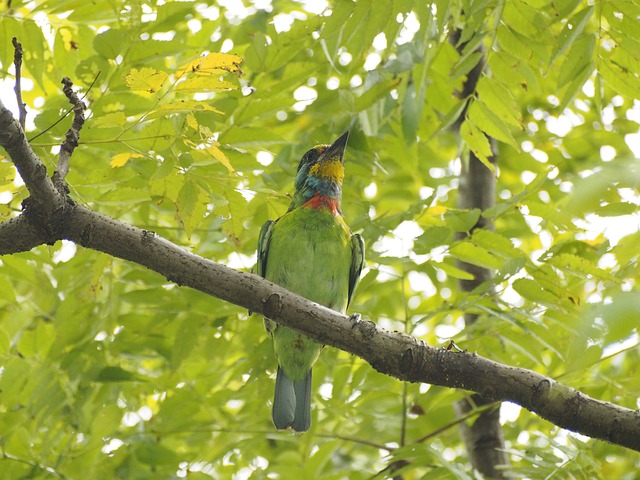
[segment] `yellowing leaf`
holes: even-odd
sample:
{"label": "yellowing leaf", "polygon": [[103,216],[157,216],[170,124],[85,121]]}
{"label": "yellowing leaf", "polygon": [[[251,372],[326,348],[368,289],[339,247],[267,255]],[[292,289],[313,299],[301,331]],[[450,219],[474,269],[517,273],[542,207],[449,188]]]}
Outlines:
{"label": "yellowing leaf", "polygon": [[233,173],[235,171],[230,161],[226,155],[218,148],[219,144],[218,142],[213,142],[215,143],[205,149],[205,150],[228,169],[229,173]]}
{"label": "yellowing leaf", "polygon": [[211,92],[237,89],[238,87],[232,83],[217,79],[210,78],[209,76],[195,76],[197,77],[188,78],[177,84],[176,89],[177,91],[188,92]]}
{"label": "yellowing leaf", "polygon": [[191,113],[186,116],[186,121],[188,126],[194,130],[198,131],[199,125],[195,116]]}
{"label": "yellowing leaf", "polygon": [[188,63],[183,70],[183,74],[192,73],[207,75],[226,73],[233,73],[238,72],[242,73],[240,66],[242,62],[242,58],[237,55],[224,53],[212,52],[203,57],[200,57]]}
{"label": "yellowing leaf", "polygon": [[146,119],[151,119],[163,116],[165,116],[177,113],[190,113],[196,111],[208,111],[220,114],[225,114],[221,111],[212,106],[202,102],[196,101],[177,101],[160,105],[159,107],[149,113],[146,117]]}
{"label": "yellowing leaf", "polygon": [[158,91],[162,86],[168,75],[164,72],[158,71],[152,68],[145,67],[141,69],[132,68],[128,75],[125,76],[124,80],[131,90],[136,91],[145,91],[151,93]]}
{"label": "yellowing leaf", "polygon": [[125,153],[120,153],[113,156],[110,162],[111,168],[116,168],[123,167],[127,163],[129,159],[134,158],[139,158],[144,156],[142,154],[127,152],[123,152]]}

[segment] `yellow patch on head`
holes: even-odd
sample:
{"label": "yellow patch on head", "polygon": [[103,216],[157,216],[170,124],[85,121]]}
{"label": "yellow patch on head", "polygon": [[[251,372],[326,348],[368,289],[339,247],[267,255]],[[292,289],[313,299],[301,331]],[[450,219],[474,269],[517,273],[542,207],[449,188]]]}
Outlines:
{"label": "yellow patch on head", "polygon": [[329,159],[319,163],[314,164],[310,169],[310,174],[321,178],[328,179],[341,185],[344,177],[344,168],[342,163],[338,157],[334,159]]}

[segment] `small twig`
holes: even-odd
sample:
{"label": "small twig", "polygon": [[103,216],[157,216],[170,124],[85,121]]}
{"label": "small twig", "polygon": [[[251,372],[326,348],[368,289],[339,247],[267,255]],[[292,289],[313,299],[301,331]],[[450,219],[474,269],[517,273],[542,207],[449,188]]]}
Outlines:
{"label": "small twig", "polygon": [[[73,108],[71,108],[65,112],[63,116],[59,118],[59,119],[50,126],[36,135],[27,140],[31,143],[40,136],[49,131],[59,123],[65,119],[73,110]],[[83,100],[91,90],[95,84],[101,72],[99,71],[94,79],[90,85],[87,89],[86,93],[80,99]]]}
{"label": "small twig", "polygon": [[54,182],[59,190],[63,189],[64,180],[69,170],[69,161],[74,149],[78,146],[79,136],[85,121],[84,113],[86,106],[84,103],[72,89],[73,84],[69,78],[65,77],[62,81],[64,94],[69,100],[73,107],[74,116],[72,124],[65,136],[65,139],[61,145],[58,162],[57,170],[54,176]]}
{"label": "small twig", "polygon": [[15,74],[16,78],[14,89],[18,106],[19,114],[19,122],[23,130],[25,129],[26,117],[27,113],[25,105],[22,99],[21,88],[21,75],[22,59],[24,54],[21,43],[18,42],[16,37],[12,37],[12,43],[14,47],[14,64],[16,72]]}

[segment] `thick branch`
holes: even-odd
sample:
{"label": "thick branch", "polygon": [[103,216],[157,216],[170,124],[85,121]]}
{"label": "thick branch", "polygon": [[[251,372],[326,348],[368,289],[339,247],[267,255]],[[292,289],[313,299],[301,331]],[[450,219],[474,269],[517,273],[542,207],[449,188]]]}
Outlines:
{"label": "thick branch", "polygon": [[19,173],[29,190],[31,203],[35,202],[49,209],[61,208],[65,201],[64,197],[54,188],[52,180],[47,175],[46,167],[42,163],[30,147],[22,128],[4,104],[0,100],[0,146],[4,147],[7,153],[14,163]]}
{"label": "thick branch", "polygon": [[0,251],[2,254],[13,253],[28,251],[38,246],[49,242],[46,235],[43,235],[43,230],[29,220],[24,214],[1,223],[0,224]]}
{"label": "thick branch", "polygon": [[238,271],[188,252],[151,232],[140,229],[79,206],[74,206],[68,220],[70,231],[66,238],[87,247],[138,263],[159,273],[177,284],[191,287],[261,314],[305,334],[321,343],[339,348],[364,359],[380,372],[403,380],[471,390],[493,400],[512,401],[564,428],[640,451],[640,412],[593,399],[571,388],[533,371],[499,364],[474,353],[449,351],[428,346],[412,337],[398,332],[389,332],[368,321],[358,321],[309,301],[255,275]]}
{"label": "thick branch", "polygon": [[[69,239],[83,246],[140,264],[164,276],[177,284],[190,287],[261,314],[300,332],[321,343],[339,348],[362,358],[380,372],[406,381],[426,383],[475,391],[490,399],[512,401],[564,428],[640,451],[640,414],[636,411],[593,399],[573,389],[532,371],[500,364],[471,353],[449,351],[428,346],[412,337],[401,333],[385,331],[369,321],[359,321],[309,301],[255,275],[238,271],[186,251],[152,232],[140,229],[73,203],[68,197],[63,197],[61,206],[50,205],[45,219],[57,225],[48,241],[58,238]],[[28,174],[23,176],[32,193],[49,184],[31,172],[39,170],[41,164],[26,142],[20,128],[18,139],[15,133],[0,134],[0,141],[16,164],[22,166]],[[0,132],[8,132],[14,120],[0,111]],[[8,247],[6,241],[0,241],[0,255],[19,251]],[[12,219],[12,227],[0,226],[0,234],[19,228],[20,222]],[[46,188],[45,195],[52,193]]]}

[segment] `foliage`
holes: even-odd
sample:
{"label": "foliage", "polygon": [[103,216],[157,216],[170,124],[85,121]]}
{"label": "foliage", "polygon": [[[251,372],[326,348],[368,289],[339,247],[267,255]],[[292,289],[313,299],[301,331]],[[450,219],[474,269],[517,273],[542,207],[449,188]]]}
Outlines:
{"label": "foliage", "polygon": [[[108,215],[154,231],[196,253],[239,268],[251,269],[260,225],[286,211],[298,158],[312,145],[330,142],[350,128],[343,210],[348,223],[366,238],[368,264],[351,309],[387,328],[405,331],[433,345],[445,345],[451,337],[461,347],[498,361],[539,371],[603,400],[638,409],[640,386],[637,320],[640,269],[638,217],[640,166],[628,145],[638,141],[640,79],[639,1],[463,0],[360,2],[299,2],[291,0],[199,3],[113,0],[14,2],[0,5],[2,99],[9,104],[13,81],[11,36],[17,36],[25,51],[23,94],[29,113],[28,135],[50,170],[69,121],[56,123],[68,108],[58,82],[67,75],[86,93],[90,111],[68,178],[74,199]],[[276,363],[260,319],[234,306],[178,286],[141,267],[64,243],[2,258],[0,269],[0,463],[5,478],[264,478],[365,478],[389,476],[395,467],[407,478],[473,478],[456,430],[452,403],[465,392],[397,382],[342,352],[326,348],[315,370],[314,421],[310,433],[298,437],[274,431],[268,414]],[[516,478],[632,478],[640,459],[618,447],[567,434],[530,413],[512,408],[503,426]],[[482,159],[489,155],[486,133],[498,141],[498,203],[490,212],[457,210],[457,176],[470,148]],[[14,217],[27,194],[8,158],[0,160],[0,216]],[[456,283],[468,275],[456,267],[456,259],[496,270],[495,279],[470,293],[461,293]],[[475,95],[460,99],[454,93],[481,58],[478,46],[485,47],[487,64]],[[480,215],[491,220],[496,230],[465,235]],[[462,55],[446,39],[451,28],[462,28]],[[480,313],[480,321],[463,330],[464,312]],[[459,139],[449,129],[467,105]]]}

